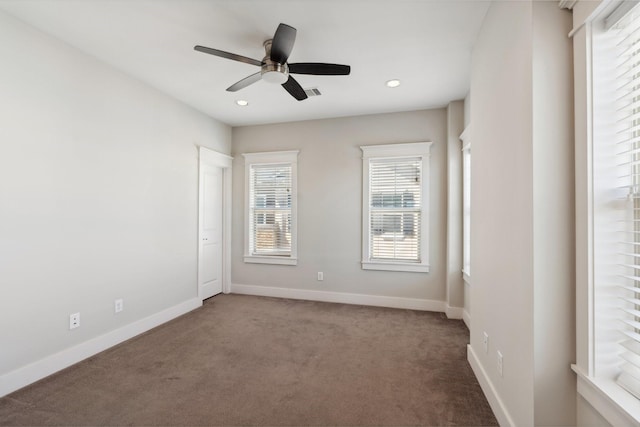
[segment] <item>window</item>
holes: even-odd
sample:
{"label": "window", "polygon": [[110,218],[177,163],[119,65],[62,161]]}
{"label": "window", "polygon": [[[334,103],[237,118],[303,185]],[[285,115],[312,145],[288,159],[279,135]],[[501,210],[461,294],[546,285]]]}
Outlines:
{"label": "window", "polygon": [[253,153],[242,154],[245,158],[246,203],[244,262],[295,265],[297,262],[296,224],[297,200],[296,182],[297,174],[297,159],[298,151],[289,151],[285,152]]}
{"label": "window", "polygon": [[362,146],[363,156],[363,252],[362,268],[367,269],[424,272],[429,271],[428,256],[428,161],[431,142],[367,146]]}
{"label": "window", "polygon": [[467,129],[461,136],[463,143],[462,154],[463,152],[463,274],[468,282],[471,273],[470,264],[470,248],[471,236],[470,232],[471,224],[471,144],[466,139]]}
{"label": "window", "polygon": [[[585,94],[576,95],[577,111],[585,107],[588,113],[577,121],[585,122],[575,130],[578,136],[584,135],[584,146],[576,139],[576,157],[584,159],[584,166],[577,168],[577,188],[584,192],[576,194],[578,232],[576,249],[578,318],[587,320],[587,326],[577,324],[578,348],[576,371],[578,375],[578,392],[613,425],[640,423],[640,314],[640,21],[637,8],[630,10],[637,2],[610,2],[587,21],[584,32],[590,55],[585,60],[586,71],[575,70],[585,76]],[[587,214],[579,213],[580,206],[587,206]],[[587,343],[582,351],[582,341]]]}
{"label": "window", "polygon": [[606,284],[610,285],[614,280],[619,289],[620,306],[616,313],[619,320],[618,326],[622,337],[618,348],[622,361],[621,370],[617,377],[617,383],[640,399],[640,21],[637,7],[634,12],[617,21],[607,32],[607,36],[616,47],[616,60],[611,70],[616,89],[615,100],[612,105],[616,113],[608,117],[616,118],[612,125],[616,136],[609,140],[610,148],[615,154],[617,184],[611,190],[611,214],[609,219],[614,220],[618,226],[616,230],[616,263],[617,277]]}

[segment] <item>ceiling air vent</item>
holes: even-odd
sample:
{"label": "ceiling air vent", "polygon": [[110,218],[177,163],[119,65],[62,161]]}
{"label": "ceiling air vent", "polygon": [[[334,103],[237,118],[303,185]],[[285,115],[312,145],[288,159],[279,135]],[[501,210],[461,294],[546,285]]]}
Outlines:
{"label": "ceiling air vent", "polygon": [[308,97],[316,96],[320,96],[321,94],[321,92],[317,89],[319,88],[310,88],[304,90]]}

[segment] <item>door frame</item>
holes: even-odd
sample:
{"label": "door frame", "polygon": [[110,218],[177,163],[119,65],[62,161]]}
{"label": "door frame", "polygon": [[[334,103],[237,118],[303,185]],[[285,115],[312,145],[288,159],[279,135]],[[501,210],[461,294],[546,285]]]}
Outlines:
{"label": "door frame", "polygon": [[232,183],[232,163],[233,157],[223,154],[199,145],[199,168],[198,173],[199,177],[198,192],[199,196],[198,205],[198,257],[197,288],[198,298],[201,298],[200,282],[201,239],[201,226],[203,222],[204,199],[203,172],[203,166],[210,166],[222,168],[222,194],[223,192],[222,208],[222,292],[226,294],[230,293],[231,289],[231,231],[232,205],[231,201]]}

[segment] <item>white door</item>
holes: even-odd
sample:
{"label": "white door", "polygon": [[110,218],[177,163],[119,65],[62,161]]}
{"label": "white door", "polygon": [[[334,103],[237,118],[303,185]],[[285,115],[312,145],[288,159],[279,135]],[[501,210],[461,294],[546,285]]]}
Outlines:
{"label": "white door", "polygon": [[223,169],[215,166],[201,164],[200,173],[200,215],[199,272],[198,276],[199,296],[203,300],[222,292],[223,272]]}

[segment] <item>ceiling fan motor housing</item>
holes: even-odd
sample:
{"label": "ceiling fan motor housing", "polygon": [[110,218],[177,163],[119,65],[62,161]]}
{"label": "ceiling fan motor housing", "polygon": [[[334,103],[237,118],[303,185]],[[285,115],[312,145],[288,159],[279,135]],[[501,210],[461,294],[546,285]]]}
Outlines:
{"label": "ceiling fan motor housing", "polygon": [[289,79],[289,69],[287,63],[280,63],[276,62],[271,59],[271,51],[272,39],[264,41],[264,46],[266,54],[262,61],[263,63],[261,67],[261,76],[263,80],[269,83],[283,84]]}

